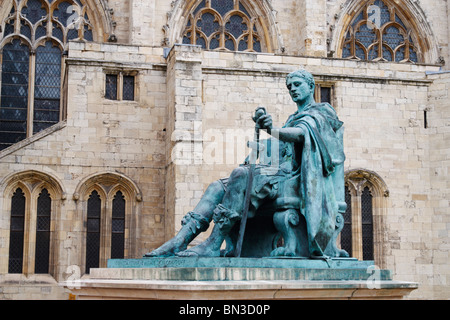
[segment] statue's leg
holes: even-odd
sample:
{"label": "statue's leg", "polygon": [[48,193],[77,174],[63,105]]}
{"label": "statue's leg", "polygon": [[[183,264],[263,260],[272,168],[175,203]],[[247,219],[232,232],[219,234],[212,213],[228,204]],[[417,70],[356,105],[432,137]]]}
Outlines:
{"label": "statue's leg", "polygon": [[207,239],[198,245],[190,249],[177,253],[177,256],[187,257],[188,256],[199,256],[216,257],[220,256],[220,249],[223,242],[231,230],[237,220],[238,221],[240,219],[240,215],[235,211],[230,210],[219,204],[214,211],[214,221],[215,225],[211,234]]}
{"label": "statue's leg", "polygon": [[214,211],[214,219],[215,225],[211,234],[207,239],[198,245],[190,249],[178,253],[177,256],[207,256],[211,257],[220,256],[220,247],[236,222],[236,221],[240,220],[244,202],[244,192],[246,188],[248,172],[248,169],[244,167],[239,167],[232,172],[227,185],[227,190],[223,198],[222,204],[218,204]]}
{"label": "statue's leg", "polygon": [[193,211],[188,213],[182,220],[182,229],[171,239],[158,248],[144,255],[146,257],[159,257],[172,256],[181,251],[185,250],[190,242],[199,234],[207,230],[212,219],[213,212],[217,205],[222,201],[225,191],[223,184],[217,180],[209,186],[201,199]]}

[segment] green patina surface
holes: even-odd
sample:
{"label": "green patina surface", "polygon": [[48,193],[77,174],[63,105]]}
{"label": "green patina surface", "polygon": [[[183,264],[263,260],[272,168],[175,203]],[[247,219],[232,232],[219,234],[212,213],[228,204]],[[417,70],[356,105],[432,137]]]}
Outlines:
{"label": "green patina surface", "polygon": [[360,261],[350,258],[337,258],[325,260],[319,259],[279,258],[220,258],[198,257],[186,258],[171,257],[165,258],[119,259],[112,259],[108,261],[108,269],[122,269],[121,273],[140,279],[164,280],[197,281],[237,280],[241,281],[250,280],[324,280],[328,281],[335,280],[367,280],[376,276],[377,280],[391,280],[392,276],[390,270],[377,270],[374,274],[373,261]]}

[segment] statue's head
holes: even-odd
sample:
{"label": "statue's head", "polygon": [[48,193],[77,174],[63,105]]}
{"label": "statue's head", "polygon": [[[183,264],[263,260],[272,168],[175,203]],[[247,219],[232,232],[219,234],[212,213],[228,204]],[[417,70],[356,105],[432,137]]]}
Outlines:
{"label": "statue's head", "polygon": [[315,82],[312,74],[307,71],[303,69],[301,69],[291,73],[287,75],[286,80],[286,85],[292,98],[294,102],[299,103],[306,100],[310,98],[313,99],[314,92],[315,86]]}

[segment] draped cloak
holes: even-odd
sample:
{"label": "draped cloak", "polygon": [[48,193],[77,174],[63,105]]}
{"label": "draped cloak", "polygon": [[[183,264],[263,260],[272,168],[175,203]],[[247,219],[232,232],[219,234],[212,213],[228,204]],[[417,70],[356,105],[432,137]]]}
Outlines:
{"label": "draped cloak", "polygon": [[[343,148],[342,136],[336,132],[344,125],[338,118],[334,109],[329,103],[312,103],[289,117],[283,128],[300,128],[302,133],[301,142],[292,143],[280,141],[280,168],[279,173],[271,176],[263,175],[256,175],[254,182],[255,188],[252,193],[252,203],[255,209],[261,204],[260,200],[267,195],[274,194],[274,188],[283,193],[281,185],[286,181],[294,179],[300,202],[300,212],[305,217],[309,244],[310,255],[322,255],[330,240],[335,230],[336,216],[338,212],[338,204],[333,177],[334,170],[336,166],[343,163],[345,159]],[[284,197],[278,191],[277,197]]]}

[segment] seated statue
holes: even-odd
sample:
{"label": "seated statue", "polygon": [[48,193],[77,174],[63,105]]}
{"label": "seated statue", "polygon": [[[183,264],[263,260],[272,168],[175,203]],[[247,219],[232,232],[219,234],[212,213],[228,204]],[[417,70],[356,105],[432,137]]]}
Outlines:
{"label": "seated statue", "polygon": [[[245,213],[250,218],[269,213],[273,219],[273,227],[284,236],[284,247],[273,247],[270,256],[303,256],[312,257],[349,256],[346,252],[337,248],[335,244],[337,236],[344,226],[341,213],[345,212],[343,169],[344,156],[342,137],[343,123],[339,120],[333,107],[327,103],[316,103],[314,99],[315,82],[312,75],[303,69],[289,74],[286,79],[286,85],[292,99],[297,105],[297,111],[289,117],[283,127],[277,128],[273,124],[271,115],[257,110],[254,119],[257,130],[266,130],[278,143],[278,161],[266,163],[262,160],[256,165],[247,162],[234,170],[229,177],[213,182],[207,189],[196,207],[183,218],[181,230],[173,238],[145,256],[152,257],[181,256],[204,256],[209,257],[232,256],[236,246],[236,226]],[[198,245],[188,249],[188,245],[197,235],[207,230],[211,221],[214,221],[214,227],[209,237]],[[220,249],[225,240],[228,247],[224,250]]]}

